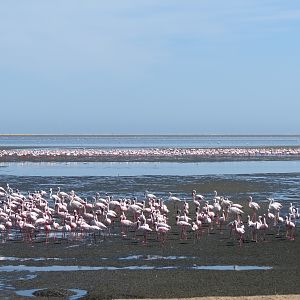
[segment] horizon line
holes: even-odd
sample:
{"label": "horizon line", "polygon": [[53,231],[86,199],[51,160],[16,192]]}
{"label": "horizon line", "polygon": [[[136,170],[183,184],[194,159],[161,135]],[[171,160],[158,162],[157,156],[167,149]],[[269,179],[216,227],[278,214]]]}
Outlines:
{"label": "horizon line", "polygon": [[241,137],[246,136],[244,137],[250,136],[248,137],[261,136],[279,136],[277,137],[284,136],[300,136],[300,132],[299,134],[275,134],[261,133],[255,134],[251,133],[247,134],[239,134],[217,133],[198,134],[188,133],[158,133],[160,134],[152,133],[149,134],[145,133],[103,133],[99,134],[95,133],[91,134],[83,133],[76,134],[78,133],[0,133],[0,136],[232,136]]}

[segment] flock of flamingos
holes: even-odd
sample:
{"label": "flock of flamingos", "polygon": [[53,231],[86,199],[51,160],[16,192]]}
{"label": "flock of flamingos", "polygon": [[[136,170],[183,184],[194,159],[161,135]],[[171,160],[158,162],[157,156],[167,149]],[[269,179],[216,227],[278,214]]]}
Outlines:
{"label": "flock of flamingos", "polygon": [[194,158],[223,158],[234,157],[238,158],[261,157],[280,157],[299,158],[300,154],[300,147],[268,147],[250,148],[245,148],[162,148],[140,149],[0,149],[0,159],[6,161],[36,159],[48,160],[62,159],[75,160],[83,158],[85,159],[102,158],[132,158],[136,159],[143,158],[183,158],[187,157]]}
{"label": "flock of flamingos", "polygon": [[91,201],[76,194],[74,190],[67,192],[61,191],[59,187],[55,192],[51,189],[47,192],[42,190],[25,194],[13,189],[7,183],[7,187],[0,187],[0,238],[2,242],[13,239],[21,239],[25,242],[32,242],[36,239],[43,238],[48,243],[57,239],[81,239],[103,237],[109,236],[112,232],[126,238],[141,239],[141,243],[147,244],[149,235],[155,234],[163,246],[170,232],[177,233],[182,240],[192,239],[197,240],[201,239],[202,235],[215,231],[224,234],[224,229],[241,246],[246,238],[258,242],[265,239],[266,233],[271,230],[277,235],[284,235],[287,240],[295,240],[296,223],[300,216],[299,209],[292,204],[284,210],[287,212],[284,216],[282,212],[283,205],[270,198],[267,208],[262,208],[250,195],[248,204],[243,206],[213,192],[215,196],[209,199],[193,190],[189,201],[177,197],[170,192],[165,200],[146,191],[143,200],[125,198],[116,200],[107,194],[102,197],[97,192]]}

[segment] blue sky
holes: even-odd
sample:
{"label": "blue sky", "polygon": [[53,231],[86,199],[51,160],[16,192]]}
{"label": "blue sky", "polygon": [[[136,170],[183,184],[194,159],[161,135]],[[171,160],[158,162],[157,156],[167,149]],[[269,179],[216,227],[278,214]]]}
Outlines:
{"label": "blue sky", "polygon": [[168,133],[176,134],[300,134],[300,83],[300,2],[291,0],[279,1],[202,0],[180,1],[173,0],[65,1],[12,1],[0,2],[0,94],[1,104],[0,133],[22,133],[127,134],[131,133],[148,134]]}

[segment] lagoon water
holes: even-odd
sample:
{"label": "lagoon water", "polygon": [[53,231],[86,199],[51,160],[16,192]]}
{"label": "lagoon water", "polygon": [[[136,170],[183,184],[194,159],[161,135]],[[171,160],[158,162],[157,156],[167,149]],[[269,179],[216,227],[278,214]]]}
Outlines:
{"label": "lagoon water", "polygon": [[[65,161],[47,162],[43,161],[35,162],[24,161],[8,162],[0,162],[0,185],[3,186],[7,183],[24,191],[62,187],[66,190],[79,189],[82,196],[90,197],[97,191],[103,193],[108,191],[121,196],[142,195],[146,188],[165,197],[166,193],[177,187],[179,197],[186,197],[185,186],[192,186],[197,187],[201,183],[207,184],[206,190],[210,195],[215,188],[221,192],[227,190],[227,195],[237,195],[237,191],[244,193],[251,191],[258,201],[263,201],[268,197],[274,197],[283,201],[299,201],[299,192],[300,160],[286,160],[278,158],[277,160],[265,160],[261,159],[237,161],[205,161],[201,162],[155,161],[122,162],[114,161],[99,162],[95,161],[83,162],[71,162]],[[229,147],[296,146],[300,146],[300,136],[0,136],[0,149],[8,147],[14,149],[25,148],[63,148],[67,147],[82,148],[105,148],[110,149],[134,147],[140,149],[156,147]],[[229,191],[227,187],[233,186]]]}
{"label": "lagoon water", "polygon": [[[276,173],[295,173],[300,172],[300,160],[295,160],[291,161],[285,160],[267,161],[258,160],[254,161],[235,161],[188,162],[182,163],[176,162],[164,162],[160,161],[150,162],[57,162],[0,162],[0,175],[27,176],[130,176],[153,175],[172,175],[187,176],[192,175],[237,174]],[[32,149],[65,148],[116,149],[133,148],[137,149],[178,147],[183,148],[197,147],[201,148],[236,147],[259,147],[300,146],[300,135],[244,136],[216,135],[18,135],[0,135],[0,149],[7,148],[17,149],[24,148]]]}
{"label": "lagoon water", "polygon": [[270,147],[283,146],[300,146],[300,135],[0,135],[0,149],[5,147],[16,148],[98,148],[108,149],[119,148],[195,148],[241,147],[262,147],[266,146]]}
{"label": "lagoon water", "polygon": [[187,162],[183,163],[171,162],[22,162],[0,163],[0,175],[27,176],[131,176],[158,175],[183,176],[206,175],[235,174],[282,173],[296,173],[300,172],[300,161],[260,161],[206,162]]}

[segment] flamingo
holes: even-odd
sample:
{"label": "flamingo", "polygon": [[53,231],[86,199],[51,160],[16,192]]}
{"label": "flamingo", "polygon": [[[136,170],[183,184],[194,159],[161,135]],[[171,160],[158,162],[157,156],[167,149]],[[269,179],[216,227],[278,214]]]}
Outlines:
{"label": "flamingo", "polygon": [[35,230],[35,226],[33,224],[26,222],[24,222],[23,228],[25,232],[25,241],[27,238],[27,241],[32,241],[33,237],[33,234]]}
{"label": "flamingo", "polygon": [[156,223],[155,231],[157,232],[159,241],[160,241],[163,246],[166,240],[166,236],[168,232],[169,232],[171,227],[164,226],[160,226],[157,224]]}
{"label": "flamingo", "polygon": [[187,201],[185,200],[184,199],[183,209],[184,213],[189,214],[189,205]]}
{"label": "flamingo", "polygon": [[258,203],[254,202],[252,196],[249,196],[249,204],[248,204],[250,209],[252,209],[253,213],[252,217],[252,221],[256,221],[256,218],[257,212],[260,208],[260,205]]}
{"label": "flamingo", "polygon": [[149,192],[147,189],[144,194],[146,199],[146,200],[150,201],[148,200],[154,200],[158,197],[154,194],[150,193]]}
{"label": "flamingo", "polygon": [[61,199],[58,195],[54,194],[53,195],[53,190],[51,187],[49,190],[50,194],[49,195],[50,199],[54,199],[52,200],[60,202],[61,200]]}
{"label": "flamingo", "polygon": [[263,240],[265,240],[266,231],[268,228],[268,224],[266,222],[266,217],[265,214],[262,218],[262,216],[259,216],[257,224],[257,228],[258,230],[263,232]]}
{"label": "flamingo", "polygon": [[54,237],[55,241],[57,237],[57,233],[58,231],[60,226],[59,223],[58,223],[54,221],[53,220],[52,226],[54,230]]}
{"label": "flamingo", "polygon": [[80,201],[76,200],[74,195],[73,196],[72,194],[71,199],[69,203],[69,205],[71,209],[75,209],[77,210],[81,209],[85,207]]}
{"label": "flamingo", "polygon": [[294,203],[290,203],[289,212],[290,216],[294,218],[295,220],[298,210],[293,204]]}
{"label": "flamingo", "polygon": [[274,226],[276,222],[275,219],[275,215],[274,214],[270,212],[270,208],[268,208],[267,213],[267,219],[274,222]]}
{"label": "flamingo", "polygon": [[169,212],[169,209],[168,209],[166,204],[164,204],[164,200],[162,199],[161,198],[160,205],[160,209],[161,213],[166,214],[170,213]]}
{"label": "flamingo", "polygon": [[295,227],[296,227],[295,223],[291,221],[291,215],[287,216],[285,218],[286,233],[286,237],[291,240],[294,240],[295,238]]}
{"label": "flamingo", "polygon": [[233,203],[227,198],[225,198],[221,197],[221,201],[220,199],[219,202],[222,208],[225,212],[225,216],[227,220],[228,214],[228,210],[229,206]]}
{"label": "flamingo", "polygon": [[99,193],[97,192],[95,197],[93,197],[94,201],[94,205],[96,205],[96,206],[100,203],[104,204],[103,205],[107,206],[109,198],[109,197],[106,193],[106,198],[101,198]]}
{"label": "flamingo", "polygon": [[128,229],[134,226],[134,222],[131,222],[133,221],[127,219],[125,214],[124,211],[120,217],[121,229],[121,234],[125,235],[128,234]]}
{"label": "flamingo", "polygon": [[169,192],[169,197],[168,199],[169,201],[174,203],[174,210],[176,205],[178,209],[178,203],[182,201],[181,200],[179,197],[173,196],[172,192]]}
{"label": "flamingo", "polygon": [[240,247],[244,241],[244,237],[245,231],[244,225],[238,225],[238,221],[236,219],[234,222],[234,229],[236,233],[239,237],[239,241]]}
{"label": "flamingo", "polygon": [[135,231],[142,233],[144,238],[143,240],[143,244],[147,244],[147,237],[148,233],[153,231],[149,226],[149,224],[145,223],[143,224],[142,225],[140,220],[138,220],[137,223],[137,230]]}
{"label": "flamingo", "polygon": [[46,234],[46,238],[45,243],[49,243],[48,242],[49,235],[51,231],[51,225],[48,223],[44,225],[44,229]]}
{"label": "flamingo", "polygon": [[268,198],[269,202],[269,209],[272,210],[278,211],[282,208],[282,204],[278,202],[275,202],[273,198]]}
{"label": "flamingo", "polygon": [[9,238],[9,236],[10,232],[13,225],[11,219],[10,218],[4,223],[6,224],[4,224],[7,230],[7,234]]}
{"label": "flamingo", "polygon": [[201,221],[197,220],[199,221],[193,222],[192,221],[192,226],[191,228],[194,233],[194,239],[197,240],[199,239],[202,232],[202,225]]}
{"label": "flamingo", "polygon": [[66,198],[67,200],[69,196],[70,195],[65,192],[61,191],[61,189],[62,188],[58,187],[57,196],[61,198]]}
{"label": "flamingo", "polygon": [[89,225],[88,232],[91,233],[93,237],[95,242],[96,242],[96,233],[100,233],[102,230],[101,228],[96,225]]}
{"label": "flamingo", "polygon": [[258,226],[258,222],[255,222],[251,221],[250,216],[249,214],[247,217],[247,221],[248,229],[249,227],[252,233],[252,241],[258,242],[257,241],[257,234]]}
{"label": "flamingo", "polygon": [[134,203],[129,205],[128,207],[128,211],[132,213],[133,214],[134,222],[136,221],[138,217],[141,213],[143,209],[138,205],[134,202]]}
{"label": "flamingo", "polygon": [[245,213],[243,212],[245,211],[243,211],[239,208],[234,206],[233,207],[231,203],[230,206],[228,208],[228,213],[231,214],[237,215],[236,216],[236,217],[238,221],[240,220],[240,216]]}
{"label": "flamingo", "polygon": [[176,225],[177,225],[181,228],[181,232],[180,237],[181,239],[186,240],[187,238],[187,232],[188,228],[191,228],[191,224],[189,223],[185,220],[180,220],[179,216],[176,216]]}
{"label": "flamingo", "polygon": [[218,201],[222,200],[222,196],[219,196],[217,191],[215,189],[214,191],[214,195],[213,199],[216,199]]}
{"label": "flamingo", "polygon": [[222,210],[222,208],[218,200],[216,199],[215,198],[213,205],[213,211],[215,212],[216,220],[216,224],[218,224],[219,223],[220,213]]}
{"label": "flamingo", "polygon": [[192,194],[192,196],[193,202],[197,210],[197,208],[200,208],[201,202],[202,201],[204,200],[204,196],[200,194],[197,194],[195,189],[194,191],[193,189]]}
{"label": "flamingo", "polygon": [[62,226],[63,238],[66,238],[66,233],[69,232],[70,233],[72,229],[70,225],[68,224],[64,224],[63,228]]}
{"label": "flamingo", "polygon": [[0,191],[5,194],[7,194],[7,190],[0,186]]}
{"label": "flamingo", "polygon": [[95,225],[99,227],[102,230],[106,230],[108,229],[106,225],[102,222],[98,220],[98,217],[96,213],[94,213],[94,217],[93,220],[90,221],[90,222],[91,225]]}
{"label": "flamingo", "polygon": [[218,218],[219,226],[220,233],[223,234],[223,225],[224,225],[226,220],[225,213],[226,212],[222,211],[222,215]]}

